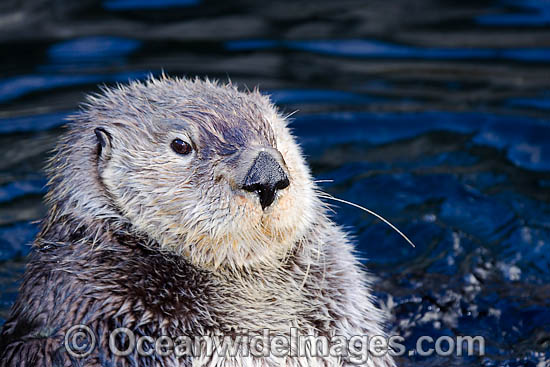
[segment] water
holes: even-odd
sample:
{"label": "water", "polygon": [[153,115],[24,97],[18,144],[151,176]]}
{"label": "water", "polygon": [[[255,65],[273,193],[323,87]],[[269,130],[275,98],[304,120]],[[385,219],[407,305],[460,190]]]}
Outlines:
{"label": "water", "polygon": [[64,118],[75,110],[85,93],[98,91],[97,85],[124,82],[164,71],[171,75],[206,75],[252,87],[258,84],[286,113],[296,111],[292,125],[317,179],[335,181],[321,186],[333,195],[365,206],[389,218],[417,244],[415,250],[381,222],[351,207],[335,205],[335,220],[351,229],[367,265],[377,277],[375,292],[392,317],[389,328],[405,337],[410,348],[420,335],[483,335],[486,340],[486,357],[435,357],[405,356],[401,364],[420,366],[550,366],[550,2],[544,0],[462,1],[332,1],[260,3],[184,0],[149,2],[134,0],[107,0],[103,2],[40,1],[4,2],[0,9],[0,152],[0,317],[3,321],[17,293],[17,286],[37,225],[33,222],[44,215],[42,165],[57,137]]}

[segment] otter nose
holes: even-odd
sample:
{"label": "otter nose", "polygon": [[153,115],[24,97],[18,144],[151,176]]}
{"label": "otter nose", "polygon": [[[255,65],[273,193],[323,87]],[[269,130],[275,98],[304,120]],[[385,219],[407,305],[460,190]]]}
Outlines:
{"label": "otter nose", "polygon": [[288,187],[290,183],[288,178],[283,169],[274,157],[269,152],[261,151],[255,159],[244,180],[243,189],[250,192],[256,192],[259,196],[262,209],[264,209],[273,203],[277,191]]}

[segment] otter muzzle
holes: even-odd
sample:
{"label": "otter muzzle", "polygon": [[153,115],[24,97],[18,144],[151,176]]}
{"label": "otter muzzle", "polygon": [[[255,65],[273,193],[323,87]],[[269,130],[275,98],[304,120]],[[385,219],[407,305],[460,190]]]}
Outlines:
{"label": "otter muzzle", "polygon": [[242,188],[243,189],[250,192],[255,192],[258,194],[262,208],[264,209],[272,204],[276,196],[276,192],[289,186],[290,182],[284,170],[274,157],[269,153],[265,151],[261,151],[255,159],[244,180]]}

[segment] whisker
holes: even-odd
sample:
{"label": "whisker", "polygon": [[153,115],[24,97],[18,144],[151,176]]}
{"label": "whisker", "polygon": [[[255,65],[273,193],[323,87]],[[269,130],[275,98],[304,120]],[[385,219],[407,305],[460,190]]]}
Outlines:
{"label": "whisker", "polygon": [[315,180],[312,182],[317,183],[331,183],[335,181],[331,179],[323,179],[321,180]]}
{"label": "whisker", "polygon": [[284,118],[287,119],[294,115],[295,114],[299,112],[299,110],[294,110],[296,111],[293,111],[285,115]]}
{"label": "whisker", "polygon": [[325,192],[321,192],[321,197],[339,202],[355,207],[364,211],[374,216],[385,223],[398,233],[401,236],[414,248],[416,247],[413,242],[394,225],[380,215],[371,210],[359,205],[349,201],[342,199],[337,198]]}

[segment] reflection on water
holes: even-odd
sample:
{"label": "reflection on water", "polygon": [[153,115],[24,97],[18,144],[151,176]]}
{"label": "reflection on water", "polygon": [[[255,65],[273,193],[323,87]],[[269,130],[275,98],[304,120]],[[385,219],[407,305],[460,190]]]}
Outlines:
{"label": "reflection on water", "polygon": [[226,48],[233,51],[267,49],[275,48],[301,51],[338,56],[362,58],[397,59],[458,60],[487,60],[495,59],[529,61],[537,61],[542,62],[550,60],[550,48],[533,48],[527,49],[523,48],[501,49],[479,48],[442,48],[405,46],[367,40],[329,40],[293,41],[251,40],[253,41],[234,41],[226,42]]}
{"label": "reflection on water", "polygon": [[408,356],[402,363],[411,365],[510,366],[546,366],[550,364],[550,25],[550,2],[543,0],[464,1],[460,2],[407,1],[331,2],[319,0],[312,4],[281,2],[265,4],[186,0],[150,2],[135,0],[108,0],[101,3],[38,0],[23,2],[5,2],[0,7],[0,51],[4,62],[0,66],[0,271],[0,320],[16,297],[17,281],[24,270],[24,257],[37,230],[36,220],[44,216],[42,167],[66,117],[77,108],[85,93],[98,91],[97,84],[111,84],[165,72],[171,75],[206,75],[250,87],[258,85],[286,112],[294,112],[292,127],[303,146],[316,178],[335,181],[321,184],[330,194],[359,203],[388,217],[418,245],[413,250],[390,228],[354,208],[336,205],[335,220],[353,230],[360,250],[378,279],[374,289],[392,317],[389,329],[406,337],[411,346],[420,335],[484,335],[488,344],[486,358]]}

